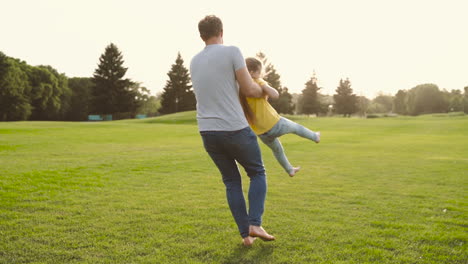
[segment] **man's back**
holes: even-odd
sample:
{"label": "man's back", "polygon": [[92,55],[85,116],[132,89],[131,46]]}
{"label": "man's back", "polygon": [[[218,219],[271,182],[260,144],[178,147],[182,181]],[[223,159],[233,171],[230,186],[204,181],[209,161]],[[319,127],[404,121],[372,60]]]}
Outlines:
{"label": "man's back", "polygon": [[239,89],[237,84],[235,71],[245,66],[245,61],[239,49],[233,46],[226,46],[219,44],[208,45],[192,59],[190,67],[192,81],[197,101],[197,118],[200,131],[232,131],[239,130],[248,126],[246,119],[239,101]]}

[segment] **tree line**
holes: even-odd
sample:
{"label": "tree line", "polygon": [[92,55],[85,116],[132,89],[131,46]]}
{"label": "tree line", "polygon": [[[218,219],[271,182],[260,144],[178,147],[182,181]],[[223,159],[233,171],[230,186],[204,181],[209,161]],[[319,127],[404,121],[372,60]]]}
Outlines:
{"label": "tree line", "polygon": [[[407,90],[399,90],[395,96],[381,94],[372,100],[355,94],[351,86],[351,82],[348,78],[340,80],[333,96],[321,94],[317,79],[315,74],[306,82],[301,94],[295,98],[289,91],[289,89],[281,84],[280,76],[273,65],[269,61],[264,53],[260,52],[255,55],[262,61],[265,69],[264,79],[279,92],[279,99],[269,101],[277,112],[283,114],[330,115],[337,114],[349,117],[354,114],[362,116],[378,113],[392,113],[404,115],[416,115],[432,113],[440,113],[456,111],[468,113],[468,86],[464,88],[464,92],[457,90],[448,91],[439,89],[436,84],[422,84]],[[162,114],[166,114],[195,109],[195,100],[192,89],[189,73],[183,64],[183,60],[179,52],[175,63],[168,74],[169,78],[161,96],[161,107],[158,111]]]}
{"label": "tree line", "polygon": [[138,83],[124,77],[127,70],[123,65],[123,56],[117,47],[111,43],[105,49],[104,53],[100,56],[98,65],[92,77],[77,77],[69,78],[64,74],[59,72],[51,66],[32,66],[21,60],[9,57],[0,51],[0,121],[37,120],[53,120],[80,121],[87,120],[89,114],[112,116],[112,119],[132,118],[138,113],[153,115],[157,110],[156,96],[150,96],[150,91]]}
{"label": "tree line", "polygon": [[[113,119],[134,118],[137,113],[150,116],[193,110],[197,107],[188,69],[184,65],[184,61],[179,53],[168,73],[168,80],[160,95],[151,95],[148,89],[125,77],[128,68],[124,67],[123,55],[112,42],[105,49],[104,53],[100,56],[98,65],[92,77],[69,77],[50,66],[31,66],[21,60],[9,57],[0,52],[0,121],[31,120],[59,120],[80,121],[87,120],[89,114],[102,115],[111,115]],[[461,90],[446,91],[433,84],[422,84],[407,90],[399,90],[394,96],[381,94],[372,100],[355,94],[348,78],[340,80],[333,96],[320,93],[316,73],[305,83],[301,95],[291,94],[288,88],[282,85],[279,74],[264,53],[260,52],[256,55],[264,64],[265,72],[264,79],[279,92],[279,98],[269,102],[280,114],[332,115],[336,114],[347,116],[357,114],[362,116],[375,113],[394,113],[404,115],[414,115],[455,111],[468,112],[468,86]]]}

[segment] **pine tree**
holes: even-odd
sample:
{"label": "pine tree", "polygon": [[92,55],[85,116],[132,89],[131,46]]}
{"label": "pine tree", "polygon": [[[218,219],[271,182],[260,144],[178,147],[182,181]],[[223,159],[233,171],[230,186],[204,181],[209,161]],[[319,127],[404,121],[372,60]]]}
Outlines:
{"label": "pine tree", "polygon": [[191,82],[188,69],[183,65],[184,62],[179,51],[175,62],[168,73],[169,79],[167,82],[161,97],[161,108],[159,109],[159,113],[166,114],[184,111],[194,110],[196,105],[195,96],[192,89]]}
{"label": "pine tree", "polygon": [[353,92],[349,78],[344,81],[341,79],[339,85],[336,90],[336,94],[333,96],[335,103],[335,109],[336,113],[341,114],[345,116],[350,116],[357,111],[357,96]]}
{"label": "pine tree", "polygon": [[122,55],[117,46],[112,43],[106,47],[104,52],[99,59],[99,64],[93,76],[93,81],[95,85],[93,91],[93,100],[92,107],[95,112],[101,114],[114,114],[134,112],[137,106],[135,101],[136,93],[131,89],[133,82],[129,79],[123,79],[126,73],[128,68],[123,67],[124,60]]}
{"label": "pine tree", "polygon": [[289,114],[294,114],[295,105],[293,102],[293,97],[291,93],[289,93],[289,91],[287,87],[283,87],[280,94],[279,98],[276,100],[270,100],[273,102],[277,101],[277,111],[278,113]]}
{"label": "pine tree", "polygon": [[280,79],[280,75],[276,72],[276,70],[272,64],[268,62],[268,58],[267,60],[265,53],[260,52],[256,55],[261,62],[262,62],[264,69],[264,74],[263,79],[269,83],[271,87],[275,88],[278,92],[280,92],[282,87]]}
{"label": "pine tree", "polygon": [[309,81],[305,83],[305,89],[302,90],[301,102],[300,104],[301,106],[300,113],[309,115],[312,114],[318,114],[320,111],[321,107],[318,95],[318,92],[321,88],[318,87],[317,83],[317,79],[314,71],[314,74]]}
{"label": "pine tree", "polygon": [[269,63],[265,55],[261,51],[256,55],[262,62],[264,66],[264,70],[265,74],[264,74],[263,78],[269,85],[277,90],[279,94],[279,98],[274,100],[270,98],[269,102],[275,110],[279,113],[289,114],[293,114],[295,106],[292,101],[292,95],[288,92],[288,88],[284,87],[284,89],[281,84],[280,77],[273,65]]}

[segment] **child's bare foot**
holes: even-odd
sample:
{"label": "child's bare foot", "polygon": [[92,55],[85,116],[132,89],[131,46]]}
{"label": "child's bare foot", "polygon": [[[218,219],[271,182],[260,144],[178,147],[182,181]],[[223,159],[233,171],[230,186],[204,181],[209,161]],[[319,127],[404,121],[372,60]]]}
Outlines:
{"label": "child's bare foot", "polygon": [[296,176],[295,175],[300,169],[300,167],[293,167],[289,174],[290,177]]}
{"label": "child's bare foot", "polygon": [[317,140],[314,142],[319,143],[320,142],[321,132],[316,132]]}
{"label": "child's bare foot", "polygon": [[249,247],[253,245],[253,244],[256,239],[256,237],[248,236],[244,238],[243,239],[243,245]]}

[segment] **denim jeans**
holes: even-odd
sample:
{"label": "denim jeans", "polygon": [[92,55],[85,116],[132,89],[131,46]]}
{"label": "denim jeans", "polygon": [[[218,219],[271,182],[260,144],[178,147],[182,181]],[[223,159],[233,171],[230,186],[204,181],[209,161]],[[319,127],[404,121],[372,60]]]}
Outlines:
{"label": "denim jeans", "polygon": [[280,119],[270,130],[263,134],[259,135],[259,138],[272,150],[274,155],[277,160],[287,173],[290,173],[293,167],[288,160],[286,156],[283,148],[281,143],[278,138],[282,135],[292,133],[297,135],[311,140],[315,142],[317,139],[316,133],[308,129],[303,126],[283,117],[280,118]]}
{"label": "denim jeans", "polygon": [[[238,227],[241,236],[245,237],[249,235],[249,225],[261,226],[267,188],[266,177],[260,150],[256,136],[249,126],[243,129],[236,131],[201,131],[204,147],[219,170],[226,188],[226,194],[228,203],[232,214]],[[249,210],[247,214],[246,204],[242,188],[241,176],[237,164],[238,162],[245,170],[250,180],[250,184],[248,194]]]}

